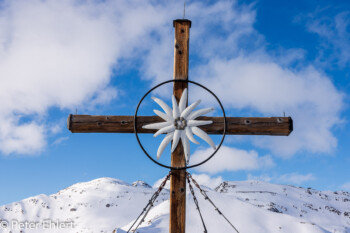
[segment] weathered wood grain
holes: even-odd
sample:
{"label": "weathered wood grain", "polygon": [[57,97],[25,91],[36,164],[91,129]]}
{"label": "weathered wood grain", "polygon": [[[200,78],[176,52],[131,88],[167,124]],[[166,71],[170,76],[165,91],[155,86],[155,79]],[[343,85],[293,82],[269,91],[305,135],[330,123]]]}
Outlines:
{"label": "weathered wood grain", "polygon": [[[283,136],[287,136],[293,131],[293,122],[291,117],[226,117],[227,122],[226,123],[227,127],[226,132],[227,135],[262,135]],[[70,115],[68,118],[68,129],[73,133],[134,133],[134,116],[127,116],[83,115]],[[201,126],[202,129],[209,134],[222,134],[223,130],[223,118],[219,117],[199,117],[200,120],[211,120],[214,122],[209,125]],[[139,133],[155,133],[157,130],[143,129],[142,126],[150,123],[163,122],[163,120],[157,116],[139,116],[137,119],[137,128]]]}
{"label": "weathered wood grain", "polygon": [[[186,170],[173,170],[172,173],[170,183],[170,210],[169,233],[185,233],[186,213]],[[191,21],[187,20],[175,20],[174,23],[175,32],[174,49],[174,80],[188,80],[189,37]],[[171,167],[184,167],[186,164],[183,145],[179,142],[175,150],[171,155]],[[173,93],[178,103],[183,92],[189,85],[185,82],[174,82]]]}

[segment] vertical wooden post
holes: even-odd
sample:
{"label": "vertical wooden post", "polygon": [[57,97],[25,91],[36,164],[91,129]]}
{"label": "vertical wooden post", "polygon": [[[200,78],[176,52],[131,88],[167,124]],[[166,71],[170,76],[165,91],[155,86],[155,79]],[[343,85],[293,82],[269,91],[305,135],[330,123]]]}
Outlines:
{"label": "vertical wooden post", "polygon": [[[170,214],[169,233],[185,233],[186,209],[186,170],[173,170],[172,173],[170,185]],[[192,21],[184,19],[182,20],[174,20],[175,35],[174,52],[174,79],[179,79],[188,80],[188,69],[189,47],[189,33]],[[177,147],[171,156],[171,167],[182,167],[186,164],[183,147],[181,142],[179,142]],[[173,92],[178,102],[184,89],[188,87],[187,83],[179,82],[175,82]]]}

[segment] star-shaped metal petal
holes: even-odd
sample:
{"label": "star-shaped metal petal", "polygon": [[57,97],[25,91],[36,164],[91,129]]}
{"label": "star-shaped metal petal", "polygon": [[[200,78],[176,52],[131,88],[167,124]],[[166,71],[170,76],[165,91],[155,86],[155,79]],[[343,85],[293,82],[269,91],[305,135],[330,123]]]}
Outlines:
{"label": "star-shaped metal petal", "polygon": [[178,105],[174,95],[172,95],[172,102],[173,108],[171,109],[165,102],[158,98],[152,97],[152,99],[165,111],[154,110],[154,113],[164,120],[165,122],[144,125],[143,128],[150,129],[155,129],[159,130],[153,135],[156,137],[161,134],[167,134],[160,144],[157,153],[157,159],[159,159],[164,150],[169,143],[173,140],[171,152],[173,152],[181,139],[187,164],[189,162],[190,148],[190,141],[196,144],[200,144],[194,137],[194,135],[198,136],[210,145],[215,151],[216,146],[208,134],[201,130],[198,126],[206,125],[212,123],[212,121],[194,120],[198,117],[208,113],[214,110],[213,108],[206,108],[193,111],[202,100],[199,100],[186,107],[187,95],[187,89],[184,89]]}

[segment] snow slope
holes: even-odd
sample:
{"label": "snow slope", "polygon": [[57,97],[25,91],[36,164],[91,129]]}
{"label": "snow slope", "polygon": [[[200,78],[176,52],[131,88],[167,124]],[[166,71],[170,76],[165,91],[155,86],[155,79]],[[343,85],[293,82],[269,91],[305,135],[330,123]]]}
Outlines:
{"label": "snow slope", "polygon": [[[109,178],[101,178],[88,182],[75,184],[50,196],[40,195],[29,198],[0,207],[0,232],[9,233],[23,232],[28,233],[34,232],[97,233],[111,232],[118,227],[117,232],[126,232],[133,221],[140,213],[152,195],[156,191],[143,181],[139,181],[129,184],[120,180]],[[241,233],[272,233],[276,232],[295,233],[320,233],[329,232],[350,233],[350,192],[340,192],[320,191],[285,185],[279,185],[256,181],[232,181],[222,183],[214,190],[204,187],[208,195],[219,208]],[[160,195],[157,201],[139,230],[140,233],[163,233],[168,232],[169,214],[169,191],[165,189]],[[204,198],[195,190],[208,231],[215,233],[235,232]],[[188,192],[186,232],[192,233],[203,232],[203,228],[191,195]]]}

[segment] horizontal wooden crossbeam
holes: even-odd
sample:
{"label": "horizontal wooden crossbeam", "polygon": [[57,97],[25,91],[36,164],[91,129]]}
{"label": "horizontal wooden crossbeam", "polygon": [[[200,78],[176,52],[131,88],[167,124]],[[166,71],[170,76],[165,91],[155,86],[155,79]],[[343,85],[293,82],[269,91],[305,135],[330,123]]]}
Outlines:
{"label": "horizontal wooden crossbeam", "polygon": [[[226,117],[227,123],[226,135],[262,135],[283,136],[287,136],[293,131],[293,122],[291,117]],[[68,120],[68,129],[73,133],[134,133],[134,116],[111,116],[101,115],[97,116],[93,115],[69,115]],[[212,120],[213,124],[203,126],[199,127],[209,134],[222,134],[223,130],[223,117],[198,117],[197,120]],[[164,120],[157,116],[139,116],[137,119],[137,128],[139,133],[155,133],[157,130],[147,129],[143,129],[142,126],[147,124],[159,122],[164,122]]]}

